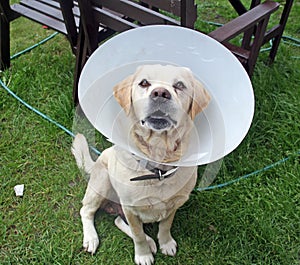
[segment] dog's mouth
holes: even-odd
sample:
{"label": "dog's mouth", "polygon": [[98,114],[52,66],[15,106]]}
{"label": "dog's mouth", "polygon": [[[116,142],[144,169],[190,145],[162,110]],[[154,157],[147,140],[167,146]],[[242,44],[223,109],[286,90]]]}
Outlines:
{"label": "dog's mouth", "polygon": [[146,126],[151,129],[157,131],[161,131],[170,129],[172,126],[176,126],[177,122],[170,117],[170,115],[159,110],[158,110],[146,117],[145,119],[141,120],[141,124],[144,126]]}

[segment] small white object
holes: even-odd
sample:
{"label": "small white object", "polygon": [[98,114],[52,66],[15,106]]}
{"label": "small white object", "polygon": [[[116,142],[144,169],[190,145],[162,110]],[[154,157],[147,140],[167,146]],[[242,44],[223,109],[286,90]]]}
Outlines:
{"label": "small white object", "polygon": [[92,55],[84,66],[79,82],[79,89],[78,93],[80,105],[92,125],[112,142],[126,150],[144,159],[148,159],[135,145],[130,139],[130,121],[113,96],[113,87],[129,75],[134,73],[138,66],[148,64],[176,65],[190,68],[196,78],[202,82],[211,95],[211,101],[203,113],[199,114],[194,121],[195,126],[192,131],[189,148],[179,161],[166,164],[180,166],[191,166],[207,164],[220,159],[234,150],[241,142],[246,135],[251,124],[254,112],[254,95],[250,79],[243,67],[234,55],[220,43],[206,35],[196,31],[182,27],[162,25],[155,25],[142,27],[126,31],[112,38],[100,46]]}
{"label": "small white object", "polygon": [[19,197],[23,196],[24,190],[24,184],[18,184],[20,185],[16,185],[14,188],[14,189],[16,196],[21,196]]}

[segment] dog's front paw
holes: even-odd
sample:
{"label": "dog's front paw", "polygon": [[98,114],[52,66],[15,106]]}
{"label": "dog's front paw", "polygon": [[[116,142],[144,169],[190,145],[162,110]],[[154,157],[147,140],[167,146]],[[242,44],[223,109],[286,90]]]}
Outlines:
{"label": "dog's front paw", "polygon": [[85,235],[83,241],[83,247],[85,250],[93,255],[96,251],[99,245],[99,239],[97,235],[98,234],[93,234],[95,235]]}
{"label": "dog's front paw", "polygon": [[164,244],[160,244],[160,248],[162,253],[169,256],[175,256],[177,249],[177,245],[176,241],[172,238],[171,240]]}
{"label": "dog's front paw", "polygon": [[156,254],[157,250],[156,244],[154,240],[150,237],[146,235],[146,239],[150,249],[153,254]]}
{"label": "dog's front paw", "polygon": [[138,265],[150,265],[154,263],[154,258],[152,254],[149,254],[145,255],[135,255],[135,263]]}

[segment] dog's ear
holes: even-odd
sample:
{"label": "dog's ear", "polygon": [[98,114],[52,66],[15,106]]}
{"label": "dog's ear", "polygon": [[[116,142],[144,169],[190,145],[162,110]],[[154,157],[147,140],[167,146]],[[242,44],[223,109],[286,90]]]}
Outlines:
{"label": "dog's ear", "polygon": [[125,79],[116,85],[113,89],[114,96],[120,105],[125,111],[126,115],[129,115],[131,107],[132,100],[131,99],[131,95],[133,80],[134,78],[132,74]]}
{"label": "dog's ear", "polygon": [[206,89],[204,88],[203,84],[194,78],[193,79],[193,86],[194,90],[193,92],[193,96],[189,112],[189,114],[192,120],[194,120],[194,119],[198,113],[202,112],[207,106],[210,100],[210,96]]}

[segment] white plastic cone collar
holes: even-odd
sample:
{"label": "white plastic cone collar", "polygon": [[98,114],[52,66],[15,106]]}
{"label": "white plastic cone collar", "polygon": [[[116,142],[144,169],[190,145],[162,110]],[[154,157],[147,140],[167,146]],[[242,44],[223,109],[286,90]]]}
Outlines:
{"label": "white plastic cone collar", "polygon": [[91,56],[84,67],[79,82],[79,102],[86,116],[95,128],[115,144],[143,158],[148,159],[135,145],[129,138],[130,122],[122,109],[113,97],[113,87],[129,75],[134,73],[138,66],[148,64],[176,65],[190,68],[196,78],[202,82],[211,95],[211,102],[205,110],[195,118],[195,127],[192,132],[189,148],[179,161],[169,164],[183,166],[190,166],[207,164],[215,161],[225,156],[234,150],[241,142],[248,132],[254,113],[254,95],[250,79],[241,64],[231,52],[218,42],[204,34],[186,28],[174,26],[157,25],[141,27],[124,32],[110,39],[100,46]]}

